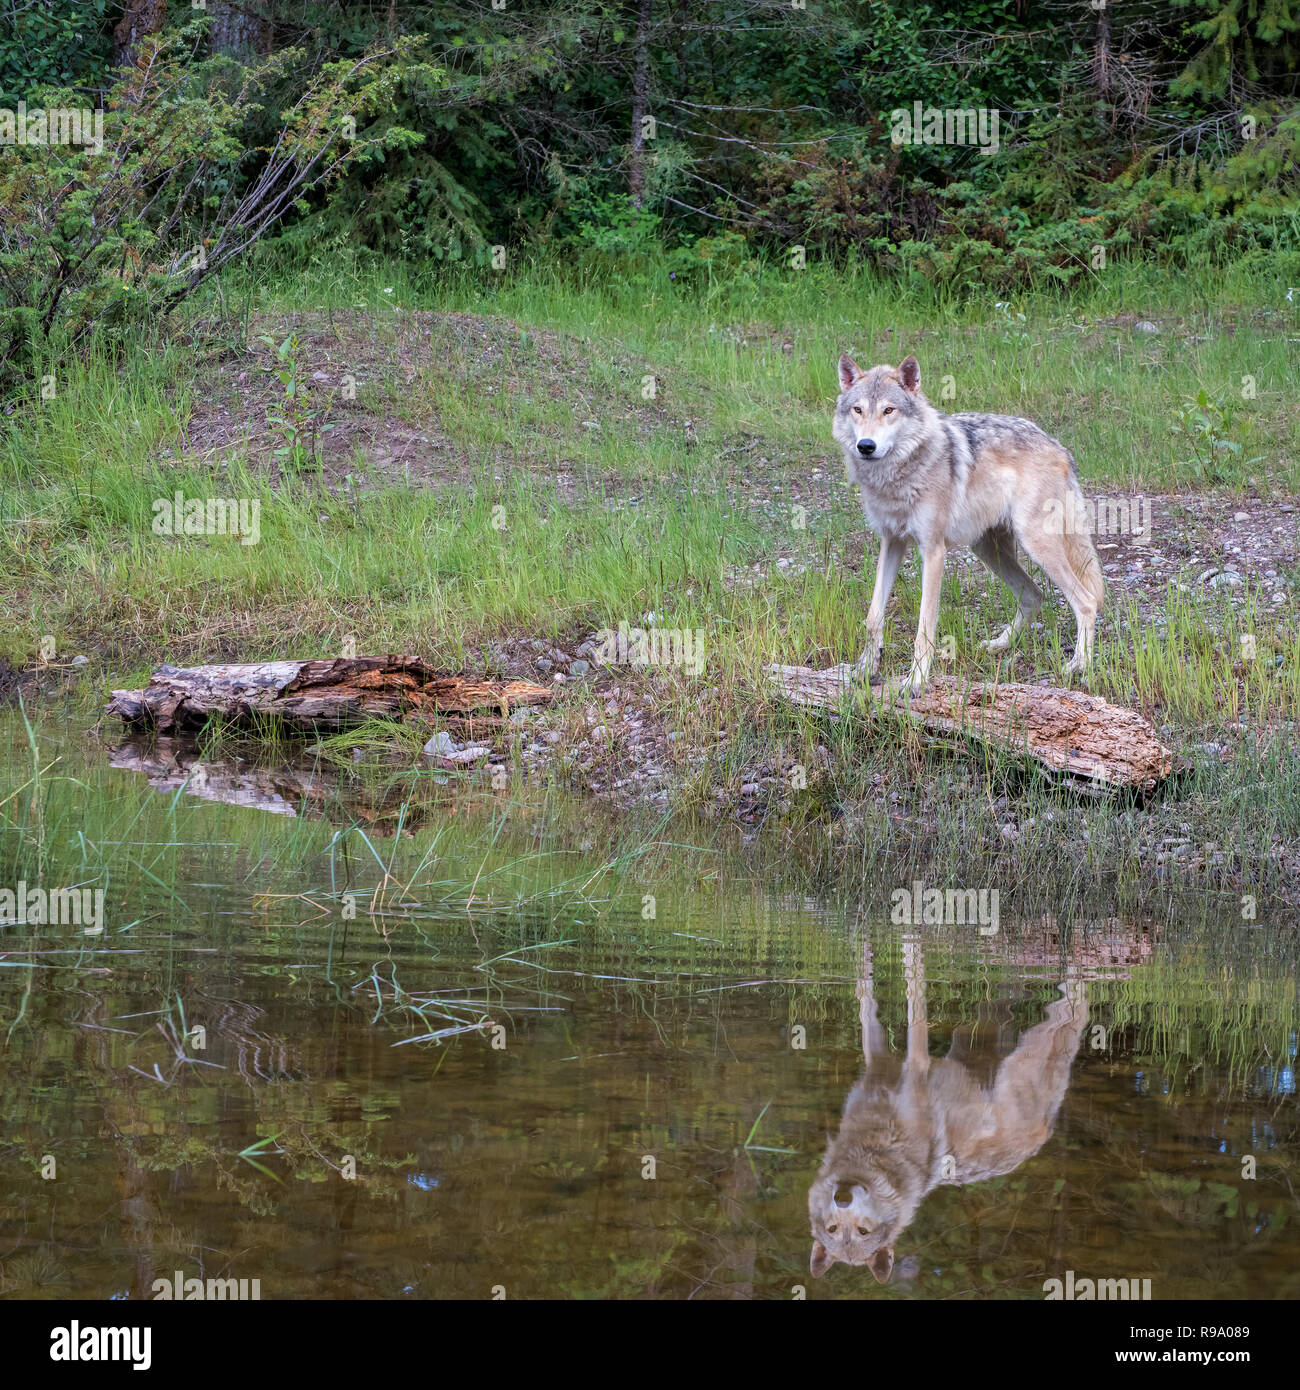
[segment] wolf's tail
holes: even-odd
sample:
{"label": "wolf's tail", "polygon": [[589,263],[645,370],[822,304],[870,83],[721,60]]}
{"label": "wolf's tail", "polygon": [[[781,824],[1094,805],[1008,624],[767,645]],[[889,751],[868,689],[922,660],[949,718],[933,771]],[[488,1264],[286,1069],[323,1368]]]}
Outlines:
{"label": "wolf's tail", "polygon": [[[1100,564],[1089,533],[1084,528],[1067,526],[1063,538],[1066,559],[1094,600],[1099,613],[1104,606],[1105,587]],[[1077,516],[1088,516],[1082,491],[1077,482],[1072,479]]]}

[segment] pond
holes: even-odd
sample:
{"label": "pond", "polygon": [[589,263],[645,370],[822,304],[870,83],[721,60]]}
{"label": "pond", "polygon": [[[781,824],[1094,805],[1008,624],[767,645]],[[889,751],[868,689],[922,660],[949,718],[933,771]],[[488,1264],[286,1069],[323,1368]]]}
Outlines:
{"label": "pond", "polygon": [[64,710],[32,723],[17,708],[0,712],[0,1037],[3,1097],[0,1297],[146,1299],[233,1279],[228,1295],[277,1299],[877,1299],[1086,1297],[1099,1281],[1134,1280],[1138,1298],[1300,1297],[1294,949],[1290,933],[1221,902],[1162,900],[1147,913],[1022,920],[949,892],[932,913],[910,877],[867,886],[796,871],[766,843],[712,827],[617,819],[553,792],[497,790],[472,777],[369,773],[290,750],[260,761],[238,747],[120,742]]}

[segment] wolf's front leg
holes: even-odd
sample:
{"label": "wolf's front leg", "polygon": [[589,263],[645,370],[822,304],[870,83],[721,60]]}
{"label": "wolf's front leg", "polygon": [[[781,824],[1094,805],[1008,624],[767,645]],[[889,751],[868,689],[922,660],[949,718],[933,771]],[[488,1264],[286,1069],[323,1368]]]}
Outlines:
{"label": "wolf's front leg", "polygon": [[910,691],[913,696],[920,696],[924,691],[935,648],[937,619],[946,551],[946,544],[940,540],[928,544],[923,550],[922,596],[919,622],[910,677]]}
{"label": "wolf's front leg", "polygon": [[883,631],[886,606],[907,548],[907,539],[886,536],[882,538],[878,558],[875,585],[866,620],[866,647],[857,664],[855,674],[859,680],[869,680],[877,674],[883,643]]}

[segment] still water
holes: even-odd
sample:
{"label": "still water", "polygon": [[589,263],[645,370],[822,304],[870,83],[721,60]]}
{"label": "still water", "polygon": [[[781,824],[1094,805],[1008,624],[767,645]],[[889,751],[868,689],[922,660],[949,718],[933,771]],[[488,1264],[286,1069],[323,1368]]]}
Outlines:
{"label": "still water", "polygon": [[[1049,1280],[1149,1280],[1153,1299],[1300,1297],[1294,945],[1286,932],[1198,902],[1129,921],[1098,914],[1067,931],[1055,918],[910,927],[873,911],[713,829],[628,828],[575,804],[426,775],[371,778],[301,757],[258,768],[232,750],[102,742],[75,719],[32,728],[0,712],[0,891],[23,884],[45,911],[0,910],[0,1297],[146,1299],[177,1280],[242,1280],[263,1299],[621,1298],[1039,1299]],[[101,890],[79,922],[53,889]]]}

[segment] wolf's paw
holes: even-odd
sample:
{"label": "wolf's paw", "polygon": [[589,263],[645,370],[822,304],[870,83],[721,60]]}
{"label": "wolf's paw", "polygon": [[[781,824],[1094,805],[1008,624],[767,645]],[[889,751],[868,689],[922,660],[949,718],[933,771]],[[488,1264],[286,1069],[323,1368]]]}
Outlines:
{"label": "wolf's paw", "polygon": [[996,637],[985,640],[980,643],[982,649],[991,653],[997,653],[1009,650],[1013,643],[1013,632],[1011,626],[1007,625]]}
{"label": "wolf's paw", "polygon": [[1072,681],[1077,678],[1080,685],[1088,686],[1088,676],[1090,665],[1086,657],[1082,658],[1076,654],[1062,668],[1062,675]]}
{"label": "wolf's paw", "polygon": [[886,684],[886,689],[890,695],[906,700],[910,698],[918,697],[925,693],[926,677],[918,672],[914,671],[910,675],[891,678]]}
{"label": "wolf's paw", "polygon": [[874,683],[878,674],[881,656],[881,648],[868,647],[862,654],[854,668],[854,680],[860,683]]}

